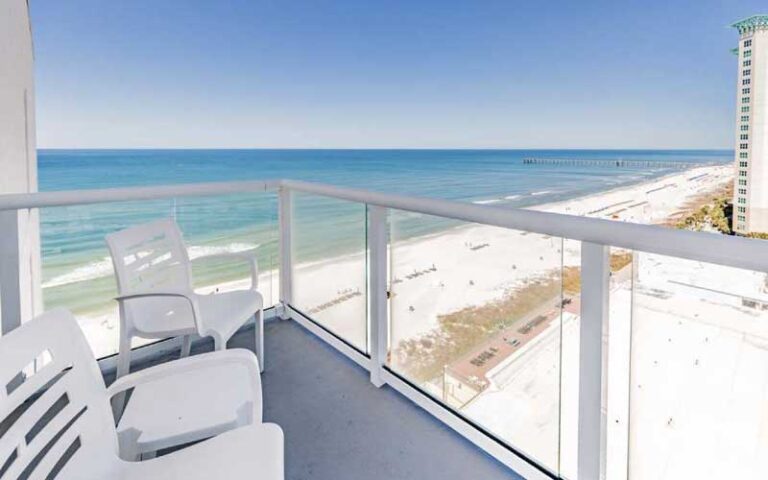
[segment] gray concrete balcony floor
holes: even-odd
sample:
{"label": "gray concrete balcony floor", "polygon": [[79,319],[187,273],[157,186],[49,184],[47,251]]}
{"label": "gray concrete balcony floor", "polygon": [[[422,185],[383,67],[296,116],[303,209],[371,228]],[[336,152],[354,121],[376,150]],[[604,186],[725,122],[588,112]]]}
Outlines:
{"label": "gray concrete balcony floor", "polygon": [[[266,323],[265,332],[266,367],[262,377],[264,400],[264,421],[278,423],[285,432],[285,471],[287,480],[365,480],[418,479],[460,480],[469,479],[496,480],[521,479],[516,474],[389,387],[376,388],[369,380],[369,373],[293,321],[270,320]],[[229,348],[254,348],[253,326],[236,334],[229,344]],[[194,345],[193,354],[213,349],[211,342]],[[141,368],[165,359],[158,357],[135,367]]]}

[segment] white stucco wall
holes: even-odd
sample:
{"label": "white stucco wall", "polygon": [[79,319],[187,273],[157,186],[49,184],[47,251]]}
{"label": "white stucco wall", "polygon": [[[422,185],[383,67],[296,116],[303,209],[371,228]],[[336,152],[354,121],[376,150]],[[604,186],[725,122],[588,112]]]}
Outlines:
{"label": "white stucco wall", "polygon": [[[35,136],[33,62],[32,37],[27,0],[0,0],[0,194],[33,192],[37,190],[37,166]],[[37,212],[0,212],[0,317],[4,331],[17,324],[28,319],[39,310],[41,305],[40,284],[40,250],[38,216]]]}

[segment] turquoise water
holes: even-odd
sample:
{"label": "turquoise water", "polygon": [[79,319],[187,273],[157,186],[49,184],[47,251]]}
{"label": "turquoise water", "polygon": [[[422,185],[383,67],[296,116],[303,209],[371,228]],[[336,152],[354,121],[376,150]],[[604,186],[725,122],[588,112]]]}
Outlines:
{"label": "turquoise water", "polygon": [[[524,157],[645,160],[670,162],[723,164],[732,161],[731,151],[505,150],[41,150],[38,155],[40,191],[102,188],[236,180],[290,178],[388,192],[472,202],[512,208],[563,200],[631,184],[673,172],[675,168],[630,168],[541,165],[523,165]],[[277,244],[276,225],[276,198],[274,194],[249,194],[214,197],[188,198],[42,209],[41,214],[44,296],[46,307],[62,305],[81,313],[109,308],[115,287],[104,241],[106,233],[157,218],[173,216],[179,222],[194,256],[205,252],[256,249],[263,270],[276,267]],[[365,209],[360,205],[303,195],[296,199],[296,257],[304,262],[359,250],[365,230]],[[194,273],[202,285],[246,276],[247,270],[230,265],[202,268]],[[416,218],[399,222],[399,235],[414,236],[434,232],[436,223],[425,224]]]}

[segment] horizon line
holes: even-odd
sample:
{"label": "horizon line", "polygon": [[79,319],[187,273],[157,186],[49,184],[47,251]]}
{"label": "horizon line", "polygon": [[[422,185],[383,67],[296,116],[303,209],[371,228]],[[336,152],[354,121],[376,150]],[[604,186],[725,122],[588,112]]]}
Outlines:
{"label": "horizon line", "polygon": [[676,147],[672,148],[656,147],[633,147],[629,148],[615,147],[357,147],[353,146],[347,147],[200,147],[196,146],[188,147],[154,147],[150,146],[116,147],[44,147],[38,146],[35,150],[80,150],[103,151],[128,150],[288,150],[305,151],[314,150],[387,151],[399,150],[404,151],[411,150],[416,151],[420,150],[429,151],[447,151],[451,150],[458,151],[522,151],[531,150],[588,151],[600,150],[605,151],[735,151],[735,147]]}

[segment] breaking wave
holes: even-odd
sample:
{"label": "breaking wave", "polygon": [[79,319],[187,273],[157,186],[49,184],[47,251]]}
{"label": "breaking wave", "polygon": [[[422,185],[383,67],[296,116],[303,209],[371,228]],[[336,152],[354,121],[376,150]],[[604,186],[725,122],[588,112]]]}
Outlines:
{"label": "breaking wave", "polygon": [[[113,268],[111,258],[107,256],[97,260],[77,267],[63,274],[56,276],[42,284],[42,288],[48,288],[61,286],[109,276],[113,274]],[[212,254],[231,253],[246,251],[258,248],[260,244],[236,243],[222,246],[191,246],[188,250],[190,258],[194,259]]]}

